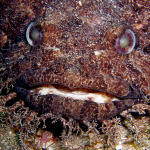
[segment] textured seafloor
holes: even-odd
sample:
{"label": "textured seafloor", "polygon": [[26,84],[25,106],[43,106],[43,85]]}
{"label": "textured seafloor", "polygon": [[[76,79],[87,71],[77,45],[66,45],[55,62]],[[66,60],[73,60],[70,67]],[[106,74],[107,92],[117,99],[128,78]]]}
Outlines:
{"label": "textured seafloor", "polygon": [[[139,112],[143,106],[136,106],[139,111],[135,111],[132,113],[137,113],[136,115],[131,114],[131,112],[124,111],[120,117],[116,117],[110,120],[107,120],[102,123],[101,131],[98,134],[94,129],[88,132],[80,131],[77,133],[72,133],[68,135],[62,135],[62,138],[54,137],[53,133],[44,129],[37,129],[36,126],[32,126],[32,128],[28,126],[22,126],[22,129],[17,129],[10,124],[3,122],[1,122],[0,135],[0,148],[3,150],[15,150],[13,149],[20,150],[26,150],[26,149],[30,150],[34,149],[35,150],[45,149],[50,150],[103,150],[141,150],[150,149],[150,119],[149,115],[150,111],[150,108],[143,108],[143,112]],[[4,120],[4,114],[1,114],[1,120],[5,121]],[[146,114],[145,110],[148,110]]]}
{"label": "textured seafloor", "polygon": [[[150,63],[150,2],[147,0],[103,0],[69,0],[71,1],[43,0],[39,1],[33,0],[0,0],[0,100],[0,150],[150,150],[150,144],[150,71],[149,67]],[[64,86],[71,89],[76,88],[90,89],[90,91],[98,92],[102,91],[117,96],[120,100],[126,99],[115,105],[113,102],[107,105],[82,102],[60,97],[53,92],[53,96],[39,96],[37,85],[42,87],[47,83],[60,85]],[[115,39],[128,28],[135,34],[136,42],[134,49],[130,53],[118,54],[115,48]],[[42,29],[43,39],[36,45],[32,45],[26,38],[26,31],[31,21],[35,21],[36,19]],[[18,90],[22,84],[27,88],[23,90],[29,92],[23,93]],[[51,103],[49,99],[53,100]]]}

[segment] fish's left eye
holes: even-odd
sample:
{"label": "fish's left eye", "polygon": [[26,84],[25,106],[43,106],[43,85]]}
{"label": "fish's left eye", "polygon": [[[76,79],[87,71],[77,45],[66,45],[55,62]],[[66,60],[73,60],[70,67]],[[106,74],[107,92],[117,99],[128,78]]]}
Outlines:
{"label": "fish's left eye", "polygon": [[26,32],[26,39],[28,43],[32,46],[39,46],[41,44],[43,35],[42,32],[42,31],[39,25],[38,26],[36,22],[31,22],[28,26]]}
{"label": "fish's left eye", "polygon": [[115,47],[117,52],[121,54],[127,54],[131,53],[134,49],[136,42],[136,38],[134,32],[129,29],[127,29],[123,35],[119,36],[116,40]]}

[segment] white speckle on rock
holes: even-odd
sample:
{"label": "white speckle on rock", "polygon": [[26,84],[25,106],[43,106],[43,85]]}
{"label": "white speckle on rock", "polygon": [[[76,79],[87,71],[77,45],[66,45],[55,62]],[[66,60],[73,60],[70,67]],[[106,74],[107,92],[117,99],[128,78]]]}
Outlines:
{"label": "white speckle on rock", "polygon": [[122,150],[122,143],[121,142],[116,146],[116,150]]}
{"label": "white speckle on rock", "polygon": [[80,1],[78,2],[80,6],[82,6],[82,2]]}
{"label": "white speckle on rock", "polygon": [[94,51],[94,54],[97,56],[101,55],[104,51],[102,50],[96,50],[98,51]]}

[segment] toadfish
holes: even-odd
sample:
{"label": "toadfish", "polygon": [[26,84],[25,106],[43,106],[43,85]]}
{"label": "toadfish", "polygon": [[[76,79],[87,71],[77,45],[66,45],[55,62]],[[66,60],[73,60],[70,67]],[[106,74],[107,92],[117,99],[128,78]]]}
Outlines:
{"label": "toadfish", "polygon": [[[51,0],[53,1],[45,0],[37,1],[33,0],[19,1],[14,0],[9,3],[5,2],[1,2],[5,9],[1,13],[1,17],[3,21],[0,25],[2,33],[1,39],[5,39],[1,45],[1,55],[4,65],[7,69],[5,82],[9,82],[13,85],[13,89],[17,94],[25,103],[29,107],[34,111],[43,114],[51,113],[56,116],[67,118],[72,118],[76,120],[97,120],[101,121],[112,117],[127,109],[133,105],[142,101],[144,97],[150,95],[150,59],[149,42],[150,38],[149,33],[149,5],[147,1],[140,1],[128,3],[128,1],[94,0],[75,0],[63,1]],[[5,78],[2,75],[1,79]]]}

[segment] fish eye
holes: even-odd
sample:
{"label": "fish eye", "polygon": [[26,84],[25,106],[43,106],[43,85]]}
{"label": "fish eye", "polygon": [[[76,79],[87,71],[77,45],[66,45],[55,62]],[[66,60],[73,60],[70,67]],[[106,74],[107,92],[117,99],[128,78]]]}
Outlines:
{"label": "fish eye", "polygon": [[39,46],[41,44],[43,35],[42,32],[41,27],[35,22],[31,22],[28,26],[26,32],[26,39],[29,45],[34,46]]}
{"label": "fish eye", "polygon": [[129,29],[128,29],[124,32],[126,33],[124,33],[116,39],[115,47],[117,52],[121,54],[126,54],[131,53],[134,49],[136,42],[136,38],[134,32]]}

